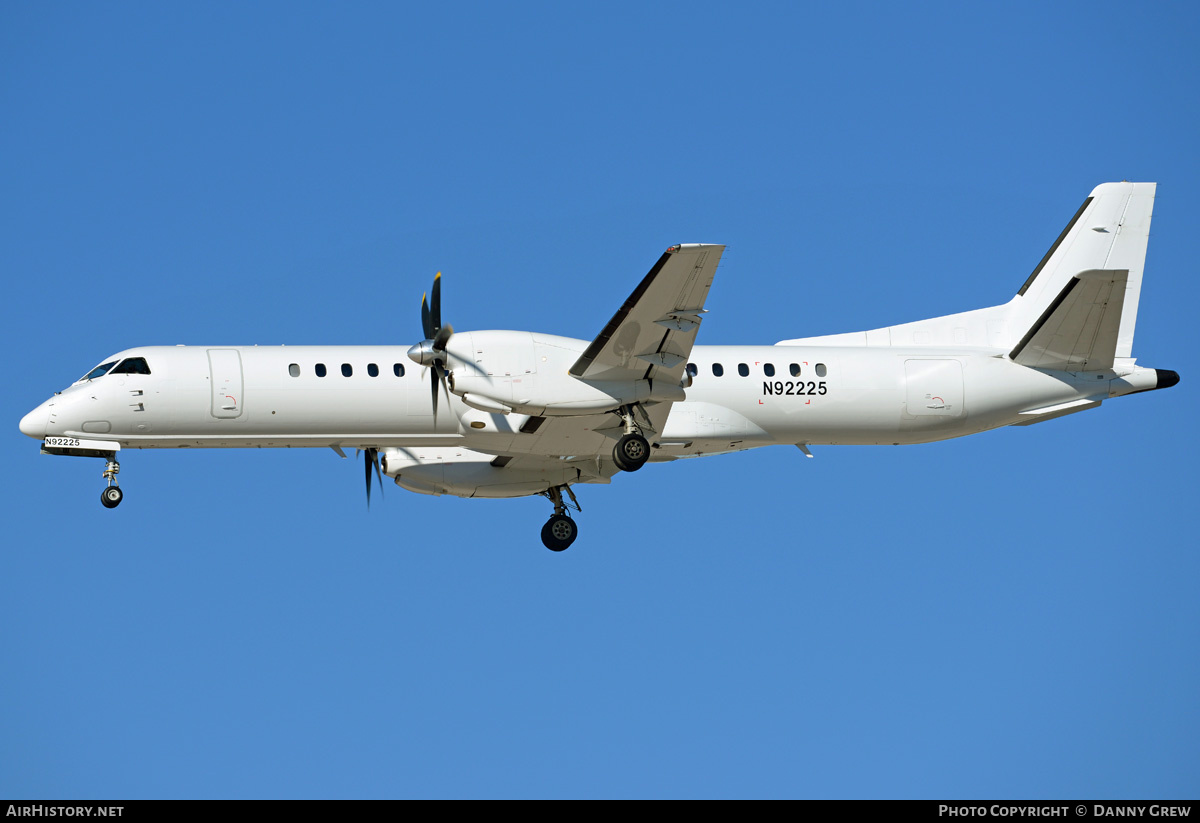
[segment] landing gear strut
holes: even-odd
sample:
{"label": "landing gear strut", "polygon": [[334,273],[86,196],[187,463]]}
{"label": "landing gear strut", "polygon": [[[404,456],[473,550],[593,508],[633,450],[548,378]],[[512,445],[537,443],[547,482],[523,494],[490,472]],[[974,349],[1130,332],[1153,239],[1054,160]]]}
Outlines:
{"label": "landing gear strut", "polygon": [[544,545],[552,551],[559,552],[563,551],[572,545],[578,535],[578,529],[576,523],[567,513],[569,507],[563,502],[562,491],[566,491],[576,511],[582,510],[569,486],[565,485],[553,487],[542,493],[554,504],[555,512],[543,527],[541,531],[541,537]]}
{"label": "landing gear strut", "polygon": [[102,505],[107,508],[114,508],[118,506],[123,498],[123,494],[116,482],[116,476],[119,472],[120,468],[118,462],[114,459],[109,459],[106,464],[106,467],[102,475],[108,482],[108,486],[102,491],[101,498]]}
{"label": "landing gear strut", "polygon": [[632,407],[623,405],[618,412],[622,418],[624,425],[624,433],[614,448],[613,453],[613,459],[618,469],[628,472],[637,471],[646,463],[650,455],[650,446],[645,437],[641,434],[640,427],[634,417]]}

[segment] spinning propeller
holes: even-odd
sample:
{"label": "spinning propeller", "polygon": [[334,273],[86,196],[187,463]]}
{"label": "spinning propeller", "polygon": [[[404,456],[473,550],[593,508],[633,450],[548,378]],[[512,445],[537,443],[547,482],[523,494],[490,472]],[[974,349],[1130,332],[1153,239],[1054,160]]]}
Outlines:
{"label": "spinning propeller", "polygon": [[441,383],[444,390],[448,391],[446,384],[446,346],[453,333],[453,326],[441,324],[440,295],[441,272],[437,272],[429,295],[423,295],[421,309],[422,325],[425,339],[408,350],[408,357],[420,365],[430,367],[432,371],[430,382],[431,386],[433,415],[436,424],[438,401],[438,384]]}
{"label": "spinning propeller", "polygon": [[[437,416],[439,381],[448,395],[446,361],[449,355],[445,348],[453,333],[453,328],[448,325],[443,326],[441,320],[440,296],[441,273],[437,272],[430,293],[422,297],[421,316],[425,339],[410,348],[407,353],[410,359],[422,366],[431,369],[430,381],[432,394],[432,406],[435,423]],[[382,491],[383,486],[378,448],[369,447],[363,450],[367,503],[369,508],[372,482],[372,468]]]}
{"label": "spinning propeller", "polygon": [[372,465],[379,484],[382,495],[383,484],[379,460],[379,450],[373,447],[369,447],[362,451],[364,460],[367,504],[369,508],[371,492]]}

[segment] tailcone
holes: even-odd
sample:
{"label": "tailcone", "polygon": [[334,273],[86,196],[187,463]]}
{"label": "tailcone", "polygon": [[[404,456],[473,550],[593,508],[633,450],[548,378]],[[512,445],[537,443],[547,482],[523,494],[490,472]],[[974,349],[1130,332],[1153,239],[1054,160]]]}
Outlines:
{"label": "tailcone", "polygon": [[1157,380],[1155,389],[1163,389],[1172,387],[1179,383],[1180,377],[1178,373],[1172,370],[1159,369],[1155,369],[1156,376]]}

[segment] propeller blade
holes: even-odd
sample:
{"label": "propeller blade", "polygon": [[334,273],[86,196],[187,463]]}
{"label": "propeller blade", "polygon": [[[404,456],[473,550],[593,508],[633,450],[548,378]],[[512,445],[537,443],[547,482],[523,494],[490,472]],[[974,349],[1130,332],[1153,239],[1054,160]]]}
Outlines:
{"label": "propeller blade", "polygon": [[423,331],[426,339],[433,339],[436,333],[436,329],[433,325],[429,307],[427,300],[427,295],[423,294],[421,309],[421,315]]}
{"label": "propeller blade", "polygon": [[431,367],[430,382],[432,394],[432,408],[435,425],[436,426],[438,402],[438,390],[441,373],[440,361],[434,361]]}
{"label": "propeller blade", "polygon": [[448,325],[439,328],[433,340],[433,349],[440,352],[445,350],[446,345],[453,333],[453,327]]}
{"label": "propeller blade", "polygon": [[371,490],[371,449],[367,449],[364,454],[365,481],[366,485],[366,493],[367,505],[369,509]]}
{"label": "propeller blade", "polygon": [[441,327],[440,295],[441,289],[441,272],[439,271],[435,276],[431,292],[431,309],[432,325],[434,332],[426,336],[433,339],[438,333]]}
{"label": "propeller blade", "polygon": [[365,476],[367,505],[369,509],[371,493],[371,487],[372,467],[374,467],[375,474],[380,486],[380,492],[382,495],[383,485],[379,464],[378,449],[374,448],[363,449]]}
{"label": "propeller blade", "polygon": [[422,328],[426,339],[409,350],[409,357],[424,365],[428,363],[432,371],[430,375],[432,412],[436,424],[438,405],[438,383],[450,395],[446,379],[445,357],[439,356],[447,354],[446,347],[453,333],[453,328],[448,325],[443,327],[441,323],[441,272],[436,273],[430,292],[423,295],[421,309]]}

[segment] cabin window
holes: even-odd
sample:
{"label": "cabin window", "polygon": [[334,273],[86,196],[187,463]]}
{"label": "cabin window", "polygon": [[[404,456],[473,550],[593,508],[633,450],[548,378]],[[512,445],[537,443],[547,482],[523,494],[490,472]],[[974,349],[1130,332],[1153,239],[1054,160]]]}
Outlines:
{"label": "cabin window", "polygon": [[773,364],[769,363],[764,363],[763,368],[765,376],[770,377],[775,376],[775,368]]}
{"label": "cabin window", "polygon": [[325,364],[321,363],[317,363],[315,366],[315,372],[317,376],[322,378],[326,376],[327,372]]}
{"label": "cabin window", "polygon": [[827,366],[823,363],[816,363],[815,370],[818,377],[825,377],[827,374]]}
{"label": "cabin window", "polygon": [[721,377],[723,374],[723,366],[719,363],[714,363],[712,366],[712,372],[715,377]]}
{"label": "cabin window", "polygon": [[801,368],[799,364],[795,363],[791,363],[789,367],[789,371],[792,377],[799,377],[801,373]]}
{"label": "cabin window", "polygon": [[685,368],[687,375],[693,378],[698,375],[698,367],[693,363],[688,363]]}
{"label": "cabin window", "polygon": [[379,369],[376,363],[369,363],[367,367],[367,372],[370,377],[378,377],[379,373]]}
{"label": "cabin window", "polygon": [[351,365],[347,363],[343,363],[341,366],[341,372],[344,377],[351,377],[353,373],[353,370]]}
{"label": "cabin window", "polygon": [[138,357],[136,358],[128,358],[124,360],[115,368],[109,373],[116,374],[133,374],[150,375],[150,370],[145,358]]}
{"label": "cabin window", "polygon": [[403,377],[405,374],[405,369],[403,363],[395,363],[393,369],[394,375],[397,377]]}
{"label": "cabin window", "polygon": [[290,376],[295,377],[300,377],[300,368],[298,364],[293,363],[289,365],[288,369]]}
{"label": "cabin window", "polygon": [[744,363],[740,363],[738,366],[738,372],[740,376],[745,377],[749,376],[749,369],[748,365]]}

